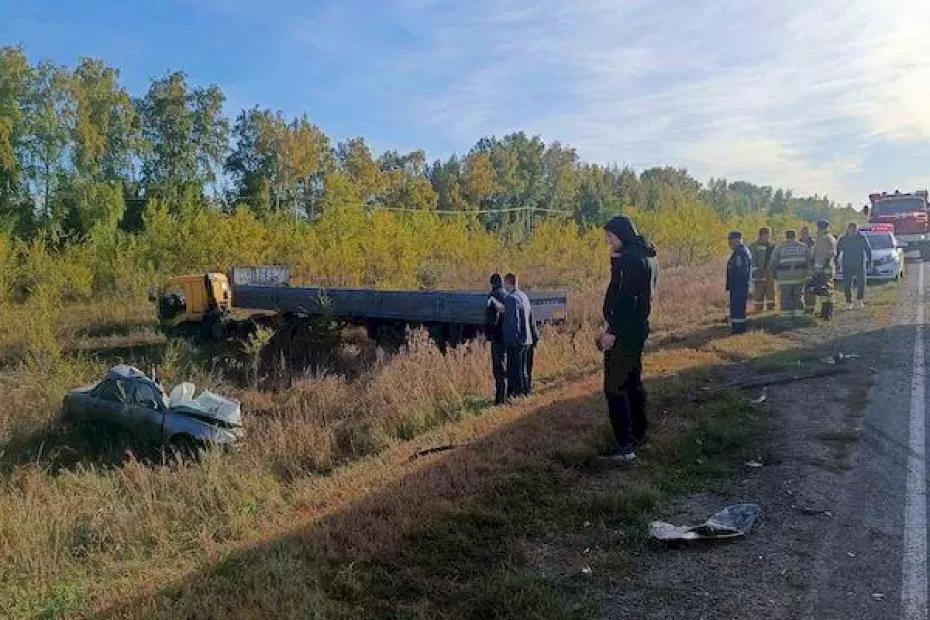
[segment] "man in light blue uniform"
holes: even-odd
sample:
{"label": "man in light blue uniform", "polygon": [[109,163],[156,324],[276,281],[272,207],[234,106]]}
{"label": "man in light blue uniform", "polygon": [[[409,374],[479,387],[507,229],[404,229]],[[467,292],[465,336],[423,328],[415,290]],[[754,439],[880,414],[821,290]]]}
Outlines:
{"label": "man in light blue uniform", "polygon": [[504,279],[504,283],[509,293],[504,303],[505,309],[504,313],[503,330],[504,341],[507,349],[507,397],[525,396],[528,392],[526,369],[527,353],[529,347],[533,345],[533,339],[532,312],[529,299],[523,291],[519,289],[517,276],[509,272]]}

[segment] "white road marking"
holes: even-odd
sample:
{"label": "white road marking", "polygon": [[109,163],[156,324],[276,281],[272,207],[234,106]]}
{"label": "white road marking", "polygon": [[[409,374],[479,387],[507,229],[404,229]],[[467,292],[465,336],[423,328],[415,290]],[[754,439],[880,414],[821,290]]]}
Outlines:
{"label": "white road marking", "polygon": [[915,334],[909,432],[905,498],[902,564],[902,596],[903,618],[907,620],[927,620],[928,614],[926,463],[925,385],[924,318],[924,264],[920,263],[919,273],[917,315]]}

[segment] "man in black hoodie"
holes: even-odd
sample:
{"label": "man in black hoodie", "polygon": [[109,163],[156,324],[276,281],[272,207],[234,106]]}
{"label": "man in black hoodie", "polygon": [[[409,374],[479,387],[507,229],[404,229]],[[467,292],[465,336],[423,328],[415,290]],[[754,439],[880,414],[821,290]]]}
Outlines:
{"label": "man in black hoodie", "polygon": [[495,383],[495,404],[500,405],[506,403],[507,387],[506,352],[503,335],[503,325],[505,305],[505,301],[508,294],[504,287],[502,278],[499,273],[494,273],[490,279],[491,289],[489,293],[486,308],[486,336],[491,346],[492,371]]}
{"label": "man in black hoodie", "polygon": [[644,441],[647,428],[646,397],[642,382],[642,353],[650,330],[649,319],[658,270],[655,248],[639,234],[629,217],[619,216],[611,219],[605,226],[607,241],[611,249],[611,280],[604,300],[603,313],[606,324],[605,332],[598,338],[597,346],[605,355],[604,386],[612,428],[618,445],[608,458],[625,461],[636,459],[635,443]]}

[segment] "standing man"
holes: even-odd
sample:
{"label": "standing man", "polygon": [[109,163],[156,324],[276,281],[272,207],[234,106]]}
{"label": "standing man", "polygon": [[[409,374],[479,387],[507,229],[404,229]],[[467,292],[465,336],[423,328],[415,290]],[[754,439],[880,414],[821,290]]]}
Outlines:
{"label": "standing man", "polygon": [[490,278],[491,289],[489,293],[486,309],[486,336],[491,346],[492,373],[495,381],[495,404],[500,405],[506,402],[507,385],[506,372],[506,349],[503,336],[503,329],[505,306],[507,293],[503,286],[501,274],[495,273]]}
{"label": "standing man", "polygon": [[604,385],[610,420],[617,446],[607,457],[614,460],[631,461],[636,458],[635,444],[644,442],[647,428],[646,397],[642,382],[642,352],[650,330],[649,321],[651,302],[657,277],[656,249],[639,234],[631,220],[623,215],[611,219],[605,226],[607,242],[611,250],[611,280],[604,300],[603,313],[606,324],[605,330],[597,339],[597,346],[604,354]]}
{"label": "standing man", "polygon": [[788,229],[785,233],[785,242],[774,250],[771,261],[775,277],[778,283],[781,302],[781,316],[786,317],[798,317],[804,314],[802,298],[805,284],[809,277],[810,267],[810,249],[804,244],[796,240],[796,232]]}
{"label": "standing man", "polygon": [[811,250],[815,244],[815,240],[811,237],[810,232],[808,226],[803,226],[800,231],[800,242],[807,246]]}
{"label": "standing man", "polygon": [[852,284],[855,279],[857,283],[857,301],[860,308],[864,308],[864,299],[867,270],[872,260],[871,248],[865,236],[860,233],[856,223],[848,223],[846,234],[841,237],[837,245],[837,263],[842,265],[842,272],[844,284],[844,290],[847,310],[852,309]]}
{"label": "standing man", "polygon": [[504,278],[504,284],[508,292],[504,303],[505,307],[503,327],[504,340],[507,350],[507,397],[526,396],[526,356],[528,346],[532,344],[531,313],[527,296],[519,289],[517,276],[509,272]]}
{"label": "standing man", "polygon": [[811,277],[805,290],[805,309],[809,314],[813,314],[815,310],[816,300],[820,298],[821,308],[820,318],[827,320],[832,319],[833,309],[832,295],[835,272],[835,262],[837,251],[837,242],[835,237],[829,233],[829,222],[821,219],[817,224],[817,239],[812,251],[812,260]]}
{"label": "standing man", "polygon": [[747,328],[746,307],[748,299],[751,276],[752,262],[749,250],[742,242],[742,233],[738,231],[731,231],[728,240],[732,253],[727,265],[726,284],[726,289],[729,293],[729,314],[732,333],[737,334],[745,333]]}
{"label": "standing man", "polygon": [[775,284],[772,269],[771,257],[775,247],[770,238],[770,228],[764,227],[759,229],[758,238],[749,247],[752,263],[753,296],[754,306],[757,313],[767,310],[775,310]]}
{"label": "standing man", "polygon": [[532,307],[528,299],[527,304],[529,308],[532,343],[527,350],[525,368],[525,390],[527,395],[532,394],[533,376],[533,368],[534,364],[535,350],[540,340],[540,334],[539,327],[533,315]]}

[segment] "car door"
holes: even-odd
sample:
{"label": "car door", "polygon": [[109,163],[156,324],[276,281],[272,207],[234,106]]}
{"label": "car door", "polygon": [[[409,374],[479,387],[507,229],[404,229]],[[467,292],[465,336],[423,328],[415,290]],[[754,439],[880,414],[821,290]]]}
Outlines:
{"label": "car door", "polygon": [[132,425],[144,440],[157,443],[162,443],[162,429],[165,412],[164,403],[154,386],[144,381],[137,381],[134,386],[130,407],[130,415],[132,419]]}
{"label": "car door", "polygon": [[92,421],[126,429],[128,423],[127,412],[128,406],[126,388],[126,382],[118,379],[109,379],[99,385],[92,394],[93,401],[85,404],[86,410],[86,418]]}

